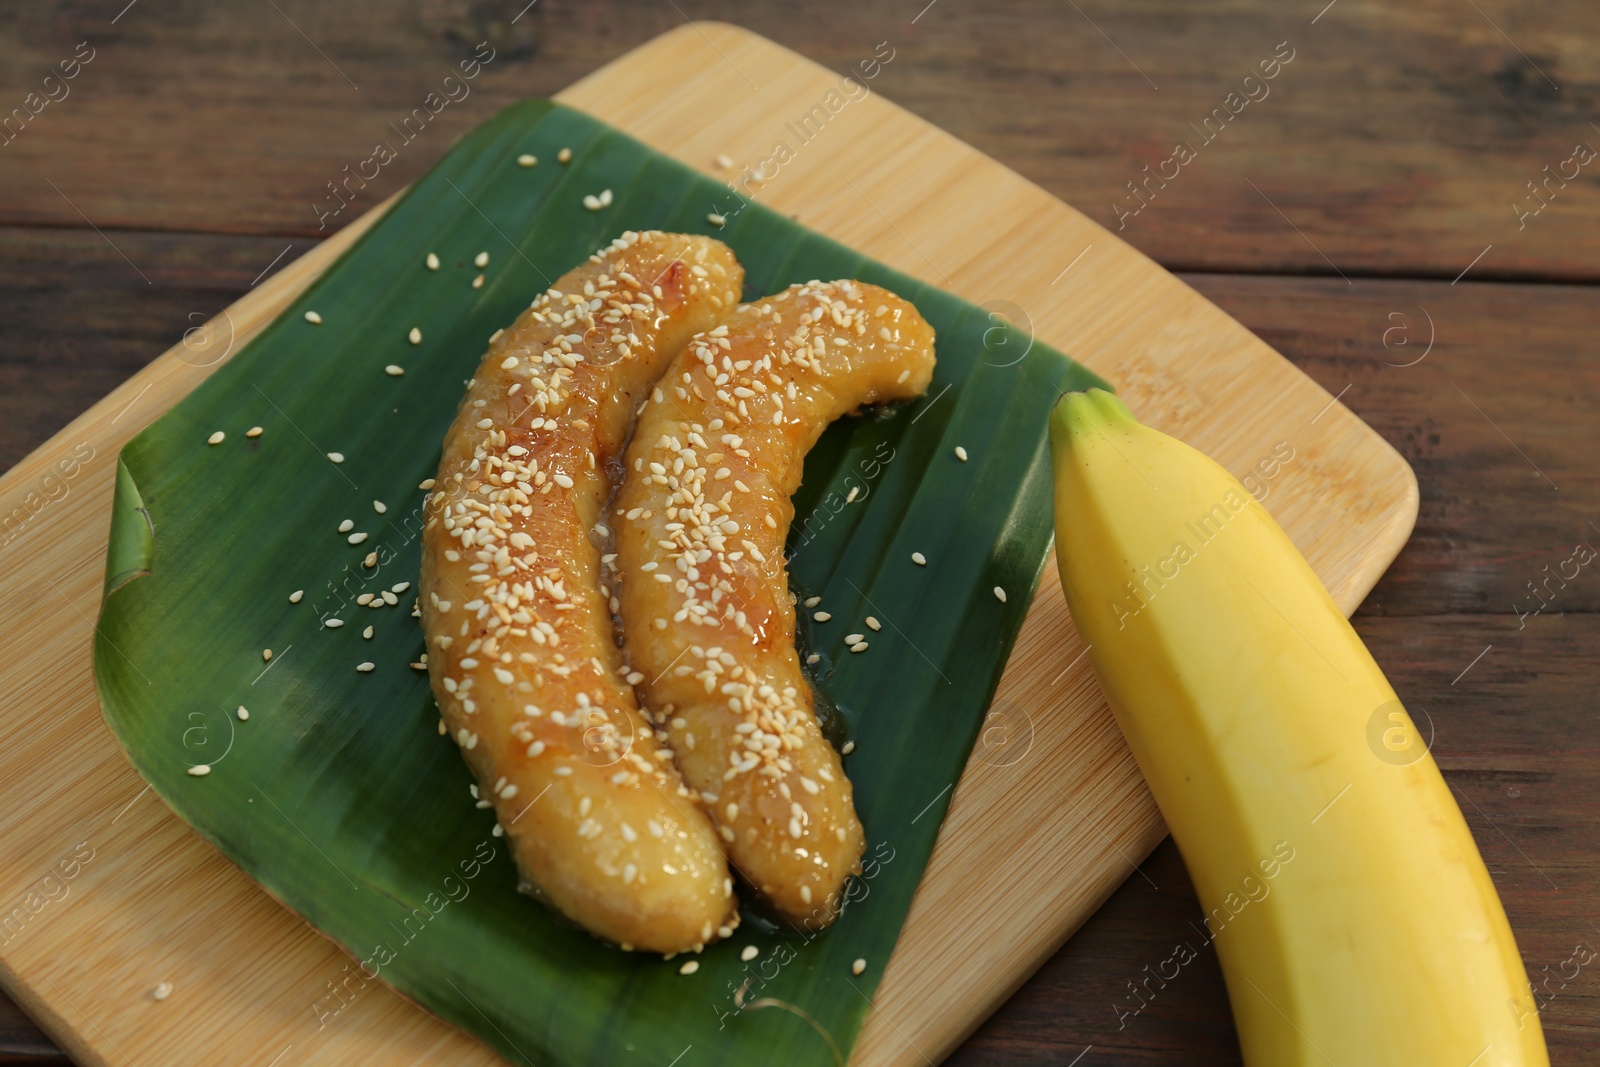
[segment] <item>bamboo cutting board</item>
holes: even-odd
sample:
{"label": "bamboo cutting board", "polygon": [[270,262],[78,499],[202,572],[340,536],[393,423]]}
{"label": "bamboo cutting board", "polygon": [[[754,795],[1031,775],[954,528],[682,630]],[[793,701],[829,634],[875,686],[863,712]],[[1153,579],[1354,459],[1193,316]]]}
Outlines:
{"label": "bamboo cutting board", "polygon": [[[102,722],[91,676],[90,641],[98,603],[117,449],[229,357],[332,262],[388,205],[383,205],[289,266],[70,424],[0,480],[0,629],[6,649],[0,679],[0,982],[82,1064],[495,1064],[496,1057],[474,1041],[373,983],[322,1030],[314,1008],[349,960],[214,852],[146,790]],[[731,180],[750,167],[754,198],[870,256],[1003,314],[1113,382],[1140,419],[1189,441],[1252,482],[1348,613],[1357,605],[1404,543],[1417,514],[1417,484],[1405,462],[1354,415],[1233,320],[1106,230],[958,140],[772,43],[734,27],[700,22],[660,37],[571,87],[558,98],[691,165]],[[895,1067],[940,1060],[1068,937],[1166,833],[1082,655],[1052,566],[1048,567],[850,1062]],[[150,993],[164,980],[175,989],[160,1003]],[[713,162],[722,153],[739,162],[731,172]]]}

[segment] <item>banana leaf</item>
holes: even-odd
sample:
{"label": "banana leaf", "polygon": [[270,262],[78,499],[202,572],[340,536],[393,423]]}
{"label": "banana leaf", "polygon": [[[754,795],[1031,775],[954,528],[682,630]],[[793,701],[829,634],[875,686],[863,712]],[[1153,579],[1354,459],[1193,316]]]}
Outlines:
{"label": "banana leaf", "polygon": [[[876,263],[732,192],[584,114],[537,99],[510,106],[460,141],[292,307],[166,415],[129,443],[121,453],[94,668],[105,717],[136,768],[200,835],[380,978],[519,1064],[829,1065],[850,1052],[1034,589],[1052,537],[1045,415],[1061,391],[1103,383],[1001,318]],[[682,962],[608,948],[516,892],[517,878],[490,811],[475,808],[464,763],[438,725],[425,674],[409,666],[424,650],[414,604],[423,491],[464,384],[489,339],[555,278],[625,229],[709,232],[732,245],[748,270],[747,299],[811,278],[856,277],[911,299],[938,331],[938,374],[921,401],[836,423],[808,459],[789,546],[794,589],[821,598],[838,622],[801,632],[837,739],[855,742],[845,762],[869,841],[865,867],[834,927],[812,934],[748,913],[733,940],[707,948],[687,976]],[[883,622],[866,653],[848,654],[841,639],[871,614]],[[358,606],[357,597],[408,582],[396,605]],[[582,198],[610,188],[614,204],[587,211]],[[369,537],[356,546],[338,528],[345,518]]]}

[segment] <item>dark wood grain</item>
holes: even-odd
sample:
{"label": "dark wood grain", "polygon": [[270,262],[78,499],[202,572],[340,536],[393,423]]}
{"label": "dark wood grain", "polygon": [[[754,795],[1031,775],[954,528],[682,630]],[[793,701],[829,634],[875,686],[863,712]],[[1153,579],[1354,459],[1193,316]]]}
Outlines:
{"label": "dark wood grain", "polygon": [[[1326,1],[1216,5],[938,1],[881,6],[540,1],[513,25],[522,3],[421,0],[409,5],[153,5],[69,0],[9,12],[0,33],[0,106],[13,107],[85,38],[97,50],[61,100],[0,148],[0,470],[14,462],[200,322],[316,241],[319,196],[482,39],[498,50],[466,100],[446,108],[329,226],[337,226],[418,175],[459,134],[509,100],[553,91],[689,16],[737,21],[841,70],[887,39],[897,51],[874,88],[997,157],[1114,229],[1113,200],[1283,40],[1297,51],[1265,99],[1251,104],[1120,232],[1200,290],[1312,375],[1397,447],[1418,473],[1423,502],[1415,536],[1357,613],[1356,626],[1406,702],[1433,727],[1434,748],[1500,890],[1536,987],[1580,944],[1600,949],[1599,828],[1591,789],[1600,772],[1595,673],[1600,657],[1600,572],[1559,583],[1547,578],[1577,542],[1600,540],[1600,360],[1596,360],[1600,267],[1600,160],[1519,229],[1511,203],[1582,140],[1600,149],[1600,8],[1438,0],[1402,6],[1340,0],[1311,24]],[[1170,840],[949,1062],[962,1065],[1238,1064],[1239,1054],[1216,956],[1207,949],[1135,1016],[1129,984],[1195,934],[1200,907]],[[1557,1065],[1590,1064],[1600,1053],[1600,971],[1586,968],[1564,987],[1551,978],[1543,1020]],[[18,1009],[0,996],[0,1064],[66,1062]],[[1489,244],[1494,246],[1459,285],[1449,282]]]}
{"label": "dark wood grain", "polygon": [[[1577,2],[1536,6],[1501,0],[1426,0],[1402,5],[1340,0],[1313,22],[1327,0],[1196,5],[1174,0],[984,3],[913,0],[887,5],[736,3],[731,0],[540,0],[513,24],[527,0],[419,0],[415,3],[137,4],[112,22],[126,0],[19,5],[6,19],[0,103],[14,107],[85,40],[95,57],[1,152],[0,223],[82,226],[84,215],[102,228],[315,235],[327,187],[387,139],[400,153],[360,195],[366,207],[415,177],[460,133],[515,98],[549,93],[690,16],[740,22],[834,69],[847,70],[884,40],[896,51],[873,88],[990,153],[1115,230],[1122,210],[1138,207],[1126,183],[1140,183],[1184,142],[1196,152],[1120,232],[1162,263],[1194,269],[1454,277],[1491,243],[1474,276],[1600,279],[1600,160],[1548,186],[1549,206],[1520,225],[1512,206],[1563,162],[1579,142],[1600,146],[1600,7]],[[497,51],[462,101],[448,106],[407,146],[392,129],[482,40]],[[1263,86],[1243,80],[1280,47],[1294,58]],[[1215,108],[1225,109],[1209,143],[1195,130]]]}

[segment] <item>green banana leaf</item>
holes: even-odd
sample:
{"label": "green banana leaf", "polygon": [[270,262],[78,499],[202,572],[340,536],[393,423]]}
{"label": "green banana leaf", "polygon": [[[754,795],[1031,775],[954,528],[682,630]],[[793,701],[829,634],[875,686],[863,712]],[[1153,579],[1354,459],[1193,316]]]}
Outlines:
{"label": "green banana leaf", "polygon": [[[828,1065],[850,1052],[1034,589],[1052,537],[1045,416],[1061,391],[1103,383],[1000,318],[824,239],[586,116],[544,100],[510,106],[460,141],[287,312],[121,453],[94,668],[105,717],[135,766],[177,814],[246,872],[392,986],[520,1064]],[[422,498],[458,399],[489,338],[552,280],[624,229],[709,232],[732,245],[748,271],[746,299],[807,279],[853,277],[885,286],[912,300],[938,331],[938,370],[927,397],[894,410],[841,420],[809,456],[790,543],[794,589],[821,597],[838,622],[800,634],[821,657],[813,679],[854,751],[845,759],[869,842],[865,868],[835,926],[814,935],[748,913],[733,940],[707,948],[689,976],[682,962],[608,948],[521,895],[505,844],[469,794],[470,777],[451,740],[440,736],[425,673],[410,667],[424,649],[414,604]],[[884,623],[862,655],[845,652],[841,637],[871,613]],[[358,607],[355,597],[405,582],[397,606]],[[581,198],[609,187],[615,204],[592,213]],[[368,540],[352,547],[336,527],[348,517]],[[482,288],[470,286],[481,251],[491,256]],[[336,613],[347,625],[325,630],[318,620]]]}

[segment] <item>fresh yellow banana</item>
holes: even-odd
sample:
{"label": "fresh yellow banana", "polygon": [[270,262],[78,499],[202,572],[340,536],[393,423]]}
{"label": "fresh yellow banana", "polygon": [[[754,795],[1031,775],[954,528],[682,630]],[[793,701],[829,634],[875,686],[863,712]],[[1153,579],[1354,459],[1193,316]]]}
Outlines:
{"label": "fresh yellow banana", "polygon": [[1537,1010],[1505,913],[1459,808],[1392,688],[1294,544],[1234,476],[1190,446],[1139,424],[1113,395],[1097,390],[1066,395],[1051,416],[1057,555],[1067,602],[1101,685],[1190,870],[1222,965],[1246,1063],[1254,1067],[1529,1067],[1549,1064]]}

